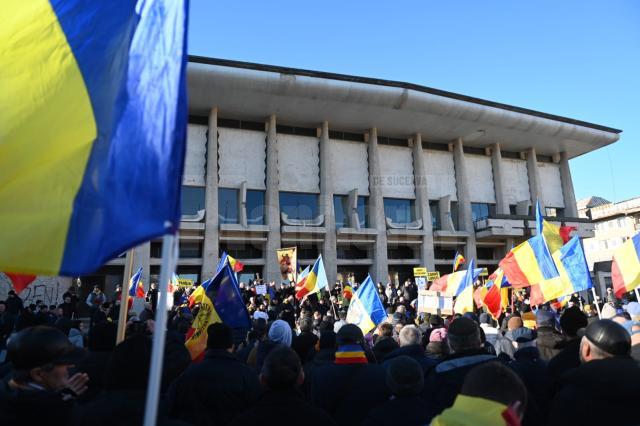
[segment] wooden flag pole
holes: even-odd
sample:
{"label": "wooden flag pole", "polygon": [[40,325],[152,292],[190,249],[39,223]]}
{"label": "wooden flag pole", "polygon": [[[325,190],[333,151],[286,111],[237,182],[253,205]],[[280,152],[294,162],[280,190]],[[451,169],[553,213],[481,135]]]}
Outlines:
{"label": "wooden flag pole", "polygon": [[638,289],[638,288],[637,286],[634,290],[636,297],[636,301],[639,302],[640,302],[640,293]]}
{"label": "wooden flag pole", "polygon": [[146,399],[144,422],[144,426],[155,426],[156,424],[159,401],[161,380],[168,312],[167,306],[168,296],[168,288],[169,282],[175,269],[176,255],[175,245],[177,241],[177,235],[170,234],[163,237],[162,260],[160,272],[159,291],[153,336],[151,361]]}
{"label": "wooden flag pole", "polygon": [[121,288],[120,305],[116,341],[116,345],[124,340],[125,336],[127,322],[129,289],[129,285],[133,267],[134,255],[134,250],[130,249],[127,253],[126,258],[127,256],[128,261],[125,268],[123,283]]}

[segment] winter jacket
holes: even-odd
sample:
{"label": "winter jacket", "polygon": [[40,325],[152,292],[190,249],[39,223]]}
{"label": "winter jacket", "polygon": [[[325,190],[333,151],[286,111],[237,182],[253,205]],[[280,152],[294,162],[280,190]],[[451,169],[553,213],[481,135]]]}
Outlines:
{"label": "winter jacket", "polygon": [[519,376],[522,380],[526,387],[529,395],[529,399],[523,421],[525,425],[529,424],[534,425],[541,424],[545,424],[551,397],[552,381],[548,372],[546,362],[541,359],[539,351],[536,347],[528,347],[517,350],[514,354],[514,360],[508,364]]}
{"label": "winter jacket", "polygon": [[345,365],[329,364],[316,367],[310,378],[310,396],[312,403],[324,410],[331,416],[338,425],[352,426],[361,424],[369,411],[387,401],[390,395],[385,379],[385,369],[379,364],[349,364]]}
{"label": "winter jacket", "polygon": [[537,327],[537,346],[540,353],[540,356],[545,362],[550,360],[561,351],[560,346],[564,340],[564,336],[552,327],[545,326]]}
{"label": "winter jacket", "polygon": [[632,358],[613,357],[605,359],[586,362],[579,367],[566,373],[561,380],[561,389],[553,400],[549,416],[549,425],[617,425],[638,425],[639,417],[636,409],[638,397],[640,393],[640,368]]}
{"label": "winter jacket", "polygon": [[552,380],[554,383],[554,387],[559,383],[562,376],[570,370],[577,368],[581,365],[579,354],[581,339],[580,337],[569,340],[566,340],[559,345],[560,352],[548,362],[548,371]]}
{"label": "winter jacket", "polygon": [[0,383],[0,424],[7,426],[37,425],[46,423],[49,426],[66,426],[70,424],[76,404],[74,400],[70,400],[64,401],[61,394],[45,390],[31,389],[15,389],[8,386],[8,379]]}
{"label": "winter jacket", "polygon": [[504,361],[508,361],[512,360],[515,352],[511,331],[507,331],[503,336],[499,335],[496,340],[495,348],[496,354],[499,357]]}
{"label": "winter jacket", "polygon": [[387,366],[391,360],[400,356],[408,356],[418,362],[422,368],[425,375],[438,363],[435,359],[426,356],[424,351],[420,345],[416,344],[417,345],[410,345],[398,348],[390,353],[385,357],[383,365]]}
{"label": "winter jacket", "polygon": [[70,342],[74,345],[80,348],[84,348],[84,336],[83,336],[81,331],[77,329],[73,328],[72,327],[69,331],[68,337]]}
{"label": "winter jacket", "polygon": [[378,363],[381,363],[388,354],[399,348],[398,343],[391,337],[379,337],[376,342],[373,346],[372,351]]}
{"label": "winter jacket", "polygon": [[291,347],[297,354],[302,363],[309,359],[309,357],[315,349],[315,345],[319,340],[317,336],[311,332],[303,332],[298,335],[293,337]]}
{"label": "winter jacket", "polygon": [[192,365],[170,386],[168,394],[170,416],[197,425],[225,425],[258,399],[262,391],[257,375],[251,368],[244,364],[233,355],[223,350],[207,350],[203,361]]}
{"label": "winter jacket", "polygon": [[399,425],[406,426],[419,426],[427,424],[430,419],[429,414],[423,409],[424,401],[418,396],[409,396],[405,397],[392,397],[382,405],[370,411],[362,424],[365,426],[395,426]]}
{"label": "winter jacket", "polygon": [[431,418],[440,413],[445,409],[452,406],[456,397],[459,393],[467,373],[476,366],[484,363],[497,360],[496,357],[487,353],[481,349],[468,351],[451,355],[443,360],[431,370],[426,379],[424,389],[422,395],[425,402],[425,410],[429,411]]}
{"label": "winter jacket", "polygon": [[302,395],[298,390],[292,389],[288,390],[267,391],[253,406],[236,417],[229,425],[236,426],[272,425],[285,426],[289,425],[294,426],[302,425],[309,426],[331,426],[336,424],[331,417],[324,411],[312,405],[305,401]]}

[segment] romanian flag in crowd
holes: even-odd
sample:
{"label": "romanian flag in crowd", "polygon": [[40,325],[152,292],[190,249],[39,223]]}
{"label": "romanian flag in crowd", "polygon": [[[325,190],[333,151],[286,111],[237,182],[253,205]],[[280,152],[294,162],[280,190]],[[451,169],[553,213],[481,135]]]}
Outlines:
{"label": "romanian flag in crowd", "polygon": [[296,285],[296,298],[299,300],[313,293],[317,293],[322,289],[327,287],[328,282],[321,254],[316,261],[308,274],[302,282],[300,279]]}
{"label": "romanian flag in crowd", "polygon": [[145,298],[145,294],[144,285],[141,279],[142,273],[142,267],[140,267],[134,275],[130,278],[129,283],[129,297]]}
{"label": "romanian flag in crowd", "polygon": [[298,273],[298,276],[297,281],[295,286],[296,296],[298,300],[302,298],[303,296],[298,297],[298,293],[302,291],[305,287],[307,278],[308,278],[310,271],[310,266],[307,266],[305,269]]}
{"label": "romanian flag in crowd", "polygon": [[454,305],[454,312],[457,313],[473,312],[474,308],[474,304],[473,295],[474,289],[473,285],[476,277],[473,272],[475,264],[474,259],[472,259],[469,265],[469,269],[465,273],[464,279],[458,288],[455,294],[456,298]]}
{"label": "romanian flag in crowd", "polygon": [[352,300],[351,299],[353,295],[353,290],[351,286],[350,285],[346,285],[343,290],[342,295],[345,299],[350,300]]}
{"label": "romanian flag in crowd", "polygon": [[216,274],[220,272],[228,262],[234,272],[239,272],[243,270],[244,264],[240,262],[234,258],[230,256],[224,251],[217,267]]}
{"label": "romanian flag in crowd", "polygon": [[[459,294],[459,290],[465,279],[467,274],[467,269],[462,271],[458,271],[451,274],[447,274],[442,276],[433,282],[429,289],[432,291],[436,291],[455,296]],[[474,268],[473,277],[471,278],[475,281],[482,271],[482,268]]]}
{"label": "romanian flag in crowd", "polygon": [[537,234],[533,237],[512,249],[499,264],[501,268],[505,273],[509,282],[513,287],[518,288],[538,284],[546,280],[550,280],[559,277],[551,254],[561,248],[563,243],[557,227],[543,219],[538,202],[536,208],[536,222]]}
{"label": "romanian flag in crowd", "polygon": [[200,308],[191,328],[187,334],[186,346],[193,360],[200,360],[206,348],[208,326],[214,323],[222,322],[233,328],[247,328],[251,326],[249,316],[238,288],[235,275],[228,264],[222,271],[215,276],[205,290],[200,303]]}
{"label": "romanian flag in crowd", "polygon": [[353,295],[349,305],[346,322],[357,325],[365,335],[387,318],[386,312],[377,292],[376,287],[369,274],[363,283],[362,283]]}
{"label": "romanian flag in crowd", "polygon": [[202,299],[209,284],[211,283],[212,279],[209,279],[204,282],[194,290],[188,298],[188,305],[190,309],[195,305],[201,303]]}
{"label": "romanian flag in crowd", "polygon": [[548,280],[542,282],[538,285],[545,302],[567,295],[577,292],[590,289],[592,285],[591,277],[580,239],[575,235],[569,242],[553,254],[554,263],[558,272],[558,277]]}
{"label": "romanian flag in crowd", "polygon": [[453,263],[453,272],[455,272],[458,270],[459,266],[465,262],[465,259],[461,253],[457,252],[456,253]]}
{"label": "romanian flag in crowd", "polygon": [[19,274],[9,273],[4,273],[8,277],[12,284],[13,288],[17,294],[19,294],[33,282],[38,277],[34,275]]}
{"label": "romanian flag in crowd", "polygon": [[498,268],[495,272],[488,277],[488,281],[484,284],[485,291],[483,295],[482,303],[493,318],[497,320],[501,313],[505,310],[509,303],[508,298],[509,284],[507,281],[501,268]]}
{"label": "romanian flag in crowd", "polygon": [[180,222],[180,193],[184,160],[187,119],[186,76],[186,44],[187,2],[179,0],[132,1],[42,0],[3,0],[2,5],[2,25],[0,29],[0,68],[2,75],[0,98],[0,270],[18,273],[76,276],[88,274],[132,246],[178,229]]}
{"label": "romanian flag in crowd", "polygon": [[613,256],[611,271],[612,275],[613,286],[616,297],[621,298],[625,293],[633,290],[640,285],[640,232],[626,241],[621,247],[617,249]]}

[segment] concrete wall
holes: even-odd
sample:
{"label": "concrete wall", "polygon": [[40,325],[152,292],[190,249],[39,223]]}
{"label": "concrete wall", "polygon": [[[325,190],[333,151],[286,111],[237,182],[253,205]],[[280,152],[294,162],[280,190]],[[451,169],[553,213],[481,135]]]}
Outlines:
{"label": "concrete wall", "polygon": [[430,200],[436,200],[446,195],[450,195],[452,201],[457,201],[457,196],[455,170],[453,156],[451,152],[424,150],[425,167],[425,171],[427,183],[427,194]]}
{"label": "concrete wall", "polygon": [[183,180],[183,184],[194,186],[205,186],[206,142],[206,138],[207,126],[203,125],[199,125],[189,124],[187,130],[187,144]]}
{"label": "concrete wall", "polygon": [[330,140],[331,149],[329,150],[330,166],[331,173],[333,177],[332,181],[333,193],[347,195],[352,189],[357,189],[359,195],[365,196],[369,196],[369,182],[367,144],[360,142],[353,142],[338,140]]}
{"label": "concrete wall", "polygon": [[529,200],[530,196],[526,161],[521,160],[502,158],[502,169],[505,176],[504,177],[503,181],[505,196],[505,202],[509,204],[516,204],[521,201]]}
{"label": "concrete wall", "polygon": [[545,207],[555,207],[562,208],[565,206],[562,188],[562,184],[560,174],[560,168],[558,164],[538,162],[538,168],[540,176],[542,193]]}
{"label": "concrete wall", "polygon": [[488,203],[492,204],[496,202],[491,157],[476,155],[470,155],[466,154],[465,157],[469,172],[469,194],[471,202],[482,203]]}
{"label": "concrete wall", "polygon": [[251,189],[265,189],[265,176],[266,150],[265,133],[256,131],[225,128],[218,128],[219,135],[218,148],[220,186],[237,188],[243,181],[247,181],[247,187]]}
{"label": "concrete wall", "polygon": [[[22,291],[19,295],[24,301],[25,305],[33,303],[37,300],[41,300],[48,305],[55,305],[63,303],[62,296],[72,284],[72,279],[67,277],[57,277],[39,276]],[[5,300],[9,291],[13,289],[10,279],[4,273],[0,273],[0,300]]]}
{"label": "concrete wall", "polygon": [[319,143],[318,138],[294,135],[282,134],[278,134],[277,138],[278,154],[279,191],[286,191],[316,193],[320,192],[319,163]]}
{"label": "concrete wall", "polygon": [[383,197],[388,198],[394,198],[415,199],[415,193],[412,152],[410,148],[384,145],[378,145],[381,170],[380,180],[381,184]]}

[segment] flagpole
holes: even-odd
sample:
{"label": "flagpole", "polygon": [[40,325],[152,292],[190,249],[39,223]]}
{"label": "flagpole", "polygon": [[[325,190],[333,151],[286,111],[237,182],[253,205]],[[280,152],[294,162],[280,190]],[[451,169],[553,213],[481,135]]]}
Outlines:
{"label": "flagpole", "polygon": [[640,302],[640,293],[637,287],[634,290],[636,297],[636,301],[639,302]]}
{"label": "flagpole", "polygon": [[155,320],[155,325],[153,335],[151,364],[150,367],[144,421],[144,426],[155,426],[157,421],[157,415],[161,382],[167,318],[168,285],[175,268],[176,254],[174,248],[176,241],[176,234],[170,234],[163,237],[162,256],[162,261],[160,270],[159,291]]}
{"label": "flagpole", "polygon": [[595,304],[599,319],[601,319],[601,313],[600,308],[598,303],[596,294],[595,289],[594,287],[591,287],[592,292],[594,299],[594,304]]}
{"label": "flagpole", "polygon": [[130,279],[132,272],[134,257],[134,250],[130,249],[127,253],[128,261],[125,268],[123,283],[121,288],[120,305],[116,342],[117,345],[124,340],[125,336],[127,320],[129,289]]}

